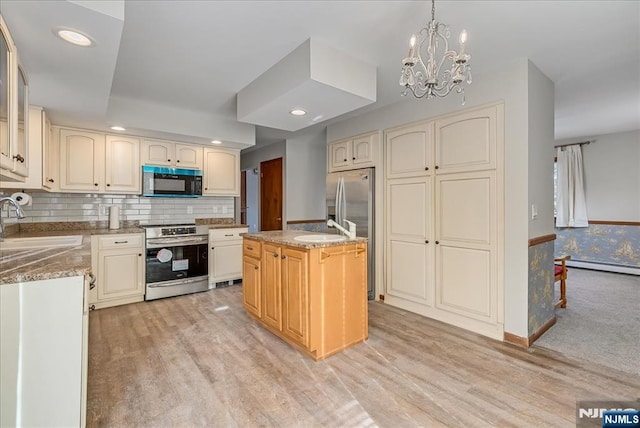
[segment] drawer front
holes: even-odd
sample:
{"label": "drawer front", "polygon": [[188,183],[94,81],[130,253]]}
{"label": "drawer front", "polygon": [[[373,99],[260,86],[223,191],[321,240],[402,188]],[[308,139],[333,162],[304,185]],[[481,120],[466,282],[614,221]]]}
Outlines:
{"label": "drawer front", "polygon": [[243,254],[252,257],[260,259],[261,255],[261,242],[253,240],[248,239],[244,239],[243,244]]}
{"label": "drawer front", "polygon": [[99,236],[99,249],[103,250],[104,249],[132,248],[143,248],[143,234],[120,234],[122,235],[104,236]]}
{"label": "drawer front", "polygon": [[241,234],[248,232],[248,228],[236,228],[214,229],[209,229],[209,238],[210,242],[219,241],[236,240],[241,239]]}

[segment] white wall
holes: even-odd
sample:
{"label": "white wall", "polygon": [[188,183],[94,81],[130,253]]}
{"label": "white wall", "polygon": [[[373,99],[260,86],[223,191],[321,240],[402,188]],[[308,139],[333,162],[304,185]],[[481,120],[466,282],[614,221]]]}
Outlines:
{"label": "white wall", "polygon": [[287,199],[286,220],[309,220],[324,219],[326,215],[325,199],[326,179],[326,155],[327,151],[326,140],[326,132],[325,129],[304,134],[299,133],[294,137],[287,139],[286,144],[287,167],[286,172],[286,191]]}
{"label": "white wall", "polygon": [[[553,169],[554,117],[554,83],[530,61],[529,66],[529,83],[528,100],[529,111],[528,166],[529,230],[528,235],[529,239],[554,233]],[[537,217],[533,220],[532,211],[533,205],[537,211]]]}
{"label": "white wall", "polygon": [[590,144],[582,146],[583,154],[588,218],[592,220],[611,221],[625,221],[636,222],[640,221],[640,130],[628,132],[586,137],[556,141],[556,145],[587,141],[595,141]]}
{"label": "white wall", "polygon": [[[505,331],[523,337],[528,337],[528,240],[529,236],[528,157],[529,127],[550,126],[542,119],[543,124],[529,123],[529,61],[524,57],[504,64],[493,74],[474,76],[474,83],[465,90],[467,102],[463,108],[460,104],[460,98],[453,94],[443,99],[421,100],[410,99],[329,126],[327,130],[327,141],[333,141],[374,130],[379,130],[433,117],[484,104],[503,100],[505,104],[505,164],[504,259],[501,266],[505,285],[505,306],[504,321]],[[542,139],[549,131],[532,131],[536,137]],[[383,189],[378,189],[377,199],[382,201]],[[538,115],[533,115],[531,120],[539,120]],[[543,196],[535,196],[543,201]]]}

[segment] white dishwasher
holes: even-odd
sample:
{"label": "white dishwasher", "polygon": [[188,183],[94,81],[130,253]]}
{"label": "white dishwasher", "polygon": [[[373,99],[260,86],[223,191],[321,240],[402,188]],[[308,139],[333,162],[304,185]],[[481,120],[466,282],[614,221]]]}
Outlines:
{"label": "white dishwasher", "polygon": [[232,228],[209,229],[209,289],[216,288],[217,285],[228,284],[233,284],[233,280],[242,280],[242,234],[249,232],[247,227],[237,227]]}

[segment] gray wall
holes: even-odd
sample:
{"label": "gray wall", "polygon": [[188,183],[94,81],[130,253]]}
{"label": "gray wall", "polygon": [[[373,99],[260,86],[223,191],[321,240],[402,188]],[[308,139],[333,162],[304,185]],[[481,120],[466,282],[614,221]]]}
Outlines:
{"label": "gray wall", "polygon": [[611,221],[627,221],[636,222],[640,221],[640,131],[635,131],[586,137],[557,141],[556,144],[565,144],[590,140],[595,142],[582,146],[583,154],[588,218],[592,220]]}

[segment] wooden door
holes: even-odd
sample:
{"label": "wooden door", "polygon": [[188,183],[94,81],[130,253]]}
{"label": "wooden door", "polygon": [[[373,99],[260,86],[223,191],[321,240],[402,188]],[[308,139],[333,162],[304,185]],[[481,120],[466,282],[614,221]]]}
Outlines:
{"label": "wooden door", "polygon": [[263,287],[262,305],[263,309],[262,319],[264,323],[280,331],[282,330],[282,307],[281,302],[282,298],[281,291],[281,265],[282,247],[266,243],[262,247],[261,267],[262,271],[262,277],[261,279]]}
{"label": "wooden door", "polygon": [[278,230],[282,230],[283,192],[282,167],[282,158],[278,158],[267,161],[261,162],[260,167],[261,174],[260,181],[260,231]]}

